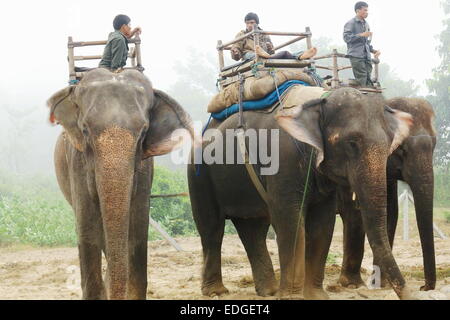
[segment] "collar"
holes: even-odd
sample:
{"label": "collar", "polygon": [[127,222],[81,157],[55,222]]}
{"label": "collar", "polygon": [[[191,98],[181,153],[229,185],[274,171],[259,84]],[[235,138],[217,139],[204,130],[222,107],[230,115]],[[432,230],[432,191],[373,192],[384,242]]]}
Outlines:
{"label": "collar", "polygon": [[356,15],[354,19],[356,19],[354,20],[362,23],[367,21],[364,19],[362,19],[357,16]]}

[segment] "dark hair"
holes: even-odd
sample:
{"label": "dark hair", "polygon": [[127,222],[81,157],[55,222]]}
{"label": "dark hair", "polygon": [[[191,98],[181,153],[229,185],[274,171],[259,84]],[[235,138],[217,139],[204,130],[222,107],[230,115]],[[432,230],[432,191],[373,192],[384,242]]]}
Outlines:
{"label": "dark hair", "polygon": [[356,3],[354,8],[355,12],[360,9],[364,7],[368,7],[368,4],[366,2],[360,1]]}
{"label": "dark hair", "polygon": [[244,22],[246,22],[250,20],[255,20],[257,25],[258,23],[259,25],[259,18],[257,14],[252,12],[248,13],[245,17]]}
{"label": "dark hair", "polygon": [[119,30],[124,24],[127,25],[132,20],[126,15],[120,14],[116,16],[113,21],[113,26],[115,30]]}

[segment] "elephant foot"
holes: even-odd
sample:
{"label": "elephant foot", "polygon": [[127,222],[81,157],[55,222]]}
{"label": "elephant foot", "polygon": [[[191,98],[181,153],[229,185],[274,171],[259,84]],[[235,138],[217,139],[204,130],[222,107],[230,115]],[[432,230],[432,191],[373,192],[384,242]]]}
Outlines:
{"label": "elephant foot", "polygon": [[228,294],[229,292],[229,290],[220,282],[202,286],[202,294],[205,296],[210,296],[208,297],[215,296],[220,296],[224,294]]}
{"label": "elephant foot", "polygon": [[278,292],[279,288],[278,284],[274,281],[271,283],[269,283],[263,286],[258,286],[255,288],[257,295],[264,297],[271,296],[273,296]]}
{"label": "elephant foot", "polygon": [[420,291],[426,291],[435,290],[435,283],[425,283],[425,285],[420,287]]}
{"label": "elephant foot", "polygon": [[419,300],[418,296],[415,294],[413,294],[412,290],[407,286],[402,287],[404,288],[395,288],[394,286],[394,291],[395,291],[400,300]]}
{"label": "elephant foot", "polygon": [[280,288],[278,291],[277,295],[279,299],[304,299],[303,292],[303,287],[297,287],[293,286],[295,287],[284,288]]}
{"label": "elephant foot", "polygon": [[349,288],[352,289],[356,289],[360,287],[365,285],[365,284],[361,277],[360,273],[354,274],[347,274],[342,273],[339,278],[338,283],[343,287]]}
{"label": "elephant foot", "polygon": [[305,301],[306,300],[328,300],[330,299],[328,294],[322,289],[324,288],[305,287],[304,294]]}
{"label": "elephant foot", "polygon": [[392,286],[389,281],[385,278],[382,278],[381,280],[380,287],[384,289],[392,288]]}

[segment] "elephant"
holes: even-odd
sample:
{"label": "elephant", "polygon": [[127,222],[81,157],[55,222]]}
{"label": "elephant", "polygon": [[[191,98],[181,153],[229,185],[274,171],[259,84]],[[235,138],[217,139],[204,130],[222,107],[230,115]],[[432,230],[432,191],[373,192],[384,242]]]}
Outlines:
{"label": "elephant", "polygon": [[[47,103],[50,108],[50,121],[61,124],[64,130],[58,137],[54,153],[54,160],[57,180],[64,197],[72,207],[75,214],[81,276],[82,299],[145,299],[147,290],[147,250],[149,215],[149,199],[153,176],[153,157],[166,154],[194,135],[191,118],[175,100],[162,91],[153,88],[146,76],[135,70],[126,70],[120,73],[113,73],[105,69],[98,68],[88,72],[78,84],[69,86],[52,95]],[[107,262],[106,279],[102,279],[102,250]]]}
{"label": "elephant", "polygon": [[[434,290],[436,282],[435,256],[433,230],[433,197],[434,187],[433,164],[433,153],[436,143],[436,132],[433,124],[435,116],[431,105],[426,100],[418,98],[394,98],[387,101],[387,105],[394,109],[413,114],[414,122],[410,134],[388,159],[387,166],[387,227],[390,245],[392,249],[398,217],[398,207],[397,184],[398,180],[404,181],[410,186],[415,200],[416,214],[424,261],[425,285],[419,289],[424,290]],[[360,270],[364,252],[364,239],[365,235],[362,226],[360,211],[352,200],[349,190],[342,189],[339,193],[339,199],[338,212],[342,218],[344,226],[344,256],[339,283],[346,287],[358,287],[364,284],[361,278]],[[381,285],[386,285],[386,280],[383,272]],[[376,259],[373,265],[378,265]]]}
{"label": "elephant", "polygon": [[[403,299],[411,298],[411,294],[391,252],[386,230],[386,166],[387,158],[409,134],[412,119],[410,114],[386,107],[384,98],[378,94],[364,94],[353,88],[337,88],[327,97],[312,100],[304,104],[278,110],[275,115],[253,111],[244,111],[245,128],[277,130],[280,138],[273,143],[266,137],[269,151],[274,143],[279,149],[279,168],[276,174],[268,175],[256,174],[267,193],[266,202],[256,188],[243,165],[212,163],[193,164],[193,151],[187,170],[193,217],[200,235],[203,253],[202,282],[201,288],[203,296],[220,295],[229,292],[223,283],[221,268],[221,247],[223,239],[225,219],[231,219],[245,248],[252,270],[256,293],[261,296],[278,295],[282,297],[295,293],[303,294],[305,299],[328,299],[322,285],[326,260],[333,233],[336,214],[336,190],[339,185],[347,186],[356,193],[361,205],[364,228],[375,256],[380,259],[382,270],[386,272],[395,292]],[[280,282],[276,282],[272,263],[266,245],[267,230],[271,224],[276,232],[280,265]],[[240,115],[234,114],[222,122],[213,120],[208,129],[215,128],[222,133],[236,128]],[[238,154],[236,143],[218,142],[224,150],[230,149],[235,158]],[[260,158],[252,164],[256,171],[264,167]],[[204,137],[203,144],[205,151],[212,142]]]}

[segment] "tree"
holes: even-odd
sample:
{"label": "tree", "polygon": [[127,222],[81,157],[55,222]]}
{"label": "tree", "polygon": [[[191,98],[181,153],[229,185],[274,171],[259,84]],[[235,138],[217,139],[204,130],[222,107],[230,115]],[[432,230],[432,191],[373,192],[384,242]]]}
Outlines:
{"label": "tree", "polygon": [[426,81],[431,94],[427,98],[433,106],[436,114],[437,144],[435,152],[435,163],[439,166],[446,167],[448,170],[450,163],[450,16],[450,0],[443,0],[441,4],[447,17],[443,20],[444,26],[444,30],[439,34],[440,44],[438,47],[439,54],[442,60],[440,65],[433,70],[433,78]]}

